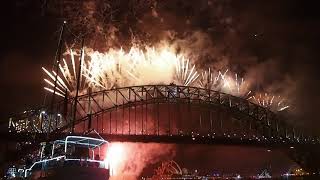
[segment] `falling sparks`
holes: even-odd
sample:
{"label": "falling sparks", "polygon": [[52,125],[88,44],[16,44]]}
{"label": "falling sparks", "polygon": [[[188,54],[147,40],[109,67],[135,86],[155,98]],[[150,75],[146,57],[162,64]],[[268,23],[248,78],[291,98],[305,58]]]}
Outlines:
{"label": "falling sparks", "polygon": [[198,76],[195,66],[190,64],[189,59],[185,59],[182,55],[177,55],[169,49],[164,48],[162,49],[158,49],[146,47],[144,51],[133,46],[128,53],[125,52],[121,49],[117,51],[111,50],[106,53],[93,52],[90,57],[91,59],[85,69],[83,74],[89,81],[92,84],[105,89],[109,89],[115,87],[132,85],[155,84],[164,84],[174,83],[187,86],[193,83]]}
{"label": "falling sparks", "polygon": [[[119,87],[151,84],[174,84],[186,86],[194,86],[230,94],[247,100],[274,111],[281,111],[290,108],[281,97],[276,97],[266,93],[262,95],[255,95],[250,89],[249,83],[242,77],[238,74],[232,72],[228,69],[222,70],[217,70],[213,68],[209,68],[203,71],[198,71],[196,65],[182,54],[178,54],[168,46],[159,48],[149,47],[141,48],[133,46],[127,51],[121,49],[110,49],[106,52],[102,53],[91,49],[87,49],[83,50],[82,57],[79,57],[79,51],[75,51],[71,49],[66,53],[71,56],[68,58],[63,58],[61,63],[57,65],[59,70],[58,74],[54,71],[50,71],[43,67],[42,69],[48,77],[44,79],[46,86],[43,88],[53,94],[55,88],[55,94],[62,97],[69,96],[74,96],[76,90],[78,77],[80,83],[79,88],[80,95],[86,93],[89,87],[94,91],[104,89],[106,90]],[[80,65],[81,67],[80,77],[77,75]]]}
{"label": "falling sparks", "polygon": [[[44,89],[52,93],[54,93],[54,91],[55,90],[45,87],[44,88]],[[64,97],[64,95],[60,94],[62,93],[56,92],[55,93],[55,94],[59,96]]]}
{"label": "falling sparks", "polygon": [[[51,78],[49,79],[44,79],[46,86],[50,86],[52,88],[45,87],[44,89],[48,91],[53,93],[54,92],[54,88],[55,80],[57,85],[56,87],[57,95],[60,96],[64,97],[67,93],[72,95],[75,93],[76,87],[77,78],[76,73],[76,66],[80,64],[80,58],[79,60],[78,58],[79,62],[76,62],[75,58],[75,54],[71,48],[70,51],[70,56],[71,62],[68,63],[63,57],[63,64],[58,64],[59,68],[59,70],[58,74],[54,71],[50,71],[43,67],[42,66],[42,70]],[[84,64],[81,65],[84,66]],[[83,58],[85,57],[80,57]],[[81,75],[80,78],[81,80]]]}
{"label": "falling sparks", "polygon": [[176,61],[176,76],[180,83],[183,85],[187,86],[195,81],[199,76],[198,72],[195,70],[195,66],[194,64],[190,70],[190,64],[188,58],[186,61],[184,57],[181,58],[178,58]]}
{"label": "falling sparks", "polygon": [[288,109],[290,106],[285,103],[285,99],[280,96],[269,95],[268,93],[263,93],[265,94],[260,94],[252,96],[249,98],[248,99],[253,102],[263,107],[270,109],[270,110],[281,111]]}
{"label": "falling sparks", "polygon": [[240,78],[237,74],[228,73],[229,71],[228,69],[224,71],[215,71],[210,68],[206,71],[203,71],[200,76],[198,80],[198,86],[203,88],[222,92],[247,99],[251,93],[251,92],[248,88],[248,83],[245,82],[244,78]]}
{"label": "falling sparks", "polygon": [[70,50],[70,61],[68,62],[63,58],[63,64],[59,64],[59,69],[60,71],[58,75],[53,71],[49,71],[43,67],[43,71],[50,77],[50,80],[46,79],[45,80],[47,86],[52,87],[57,78],[57,90],[59,87],[59,92],[64,95],[67,92],[72,95],[76,89],[77,78],[80,78],[81,86],[79,86],[83,89],[90,87],[94,89],[110,89],[116,87],[149,84],[168,84],[173,83],[175,84],[189,86],[193,84],[199,75],[194,64],[192,63],[182,55],[178,55],[168,48],[162,48],[158,49],[147,47],[143,50],[133,46],[127,53],[123,49],[115,50],[111,49],[105,53],[89,50],[86,53],[86,59],[82,60],[80,77],[77,77],[77,67],[79,67],[80,61],[76,61],[76,56],[73,50]]}
{"label": "falling sparks", "polygon": [[208,71],[206,71],[202,72],[200,77],[198,81],[198,85],[203,88],[207,89],[211,89],[211,90],[215,89],[216,86],[219,79],[219,76],[215,76],[214,73],[213,74],[211,70],[209,67]]}

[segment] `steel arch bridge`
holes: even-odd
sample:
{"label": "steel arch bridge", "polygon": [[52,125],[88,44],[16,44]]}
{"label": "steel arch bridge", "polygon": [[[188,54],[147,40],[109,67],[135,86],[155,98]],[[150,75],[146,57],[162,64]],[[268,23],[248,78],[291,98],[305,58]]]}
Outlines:
{"label": "steel arch bridge", "polygon": [[[169,85],[147,85],[141,86],[124,87],[94,92],[89,91],[85,94],[76,98],[66,98],[53,106],[54,112],[50,112],[45,108],[26,112],[19,116],[10,119],[10,126],[13,131],[21,133],[21,132],[52,133],[66,133],[70,132],[81,133],[94,129],[101,134],[107,135],[136,136],[174,137],[178,136],[191,137],[192,140],[198,137],[206,137],[206,139],[223,138],[229,139],[254,140],[264,143],[274,142],[289,143],[320,143],[320,139],[315,137],[306,136],[301,132],[289,125],[274,113],[269,110],[244,99],[220,92],[196,87]],[[75,114],[71,113],[76,110]]]}
{"label": "steel arch bridge", "polygon": [[[320,138],[315,136],[308,136],[285,122],[280,116],[260,106],[241,98],[220,92],[196,87],[181,86],[173,85],[152,85],[125,87],[93,92],[89,88],[88,92],[76,98],[67,98],[55,104],[50,112],[46,107],[24,112],[11,118],[9,122],[9,134],[0,137],[35,143],[61,137],[71,133],[82,134],[94,129],[102,136],[111,141],[129,141],[152,142],[187,143],[224,144],[272,147],[284,147],[291,158],[307,169],[314,172],[319,171],[318,163],[320,160],[318,156],[318,150],[320,150]],[[27,145],[24,149],[28,149]]]}

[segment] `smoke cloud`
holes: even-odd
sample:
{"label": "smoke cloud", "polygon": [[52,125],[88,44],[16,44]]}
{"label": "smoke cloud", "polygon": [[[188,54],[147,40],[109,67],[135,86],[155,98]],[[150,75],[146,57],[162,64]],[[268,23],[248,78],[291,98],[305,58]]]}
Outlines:
{"label": "smoke cloud", "polygon": [[[115,1],[89,0],[87,1],[47,1],[44,12],[48,14],[53,14],[67,20],[70,32],[75,36],[85,35],[87,46],[101,52],[106,51],[110,48],[128,48],[135,44],[146,46],[153,46],[162,42],[168,43],[174,47],[177,53],[187,54],[189,59],[196,63],[198,67],[205,69],[209,67],[218,70],[228,69],[242,77],[245,77],[250,86],[257,94],[264,93],[272,94],[283,97],[291,106],[288,111],[292,114],[305,114],[300,108],[291,108],[299,103],[302,98],[296,97],[304,94],[297,90],[297,86],[302,83],[296,81],[297,76],[293,74],[300,70],[291,67],[298,64],[295,55],[288,55],[287,50],[289,39],[294,39],[302,29],[292,30],[290,35],[285,33],[290,29],[297,29],[297,23],[289,21],[284,24],[281,19],[274,18],[288,15],[283,10],[288,5],[280,2],[275,9],[274,4],[265,2],[261,4],[253,3],[241,3],[228,0],[224,1],[214,0],[186,1],[179,0],[165,1],[149,0]],[[70,35],[68,40],[70,44],[77,44],[80,39]],[[265,9],[274,9],[271,16]],[[295,118],[289,118],[297,123]],[[257,12],[260,7],[262,13]],[[297,47],[299,53],[301,48]]]}
{"label": "smoke cloud", "polygon": [[[247,31],[245,23],[233,10],[234,3],[228,1],[202,0],[197,2],[176,0],[166,2],[154,0],[110,1],[90,0],[88,1],[74,1],[66,2],[62,1],[48,2],[46,11],[65,18],[68,22],[68,26],[73,35],[85,35],[86,39],[86,46],[102,52],[107,51],[111,48],[130,48],[133,44],[143,46],[153,46],[165,43],[173,47],[177,53],[182,53],[197,64],[198,67],[206,69],[210,67],[217,70],[223,70],[227,69],[249,79],[255,79],[256,74],[249,71],[253,70],[251,69],[268,67],[264,62],[260,63],[259,58],[247,49],[249,41],[260,38],[261,34],[253,32],[248,34],[248,40],[241,39],[243,31]],[[81,39],[71,36],[68,37],[71,44]],[[258,76],[267,76],[269,73],[260,72]],[[265,83],[258,80],[259,86]],[[270,88],[265,87],[260,90],[266,89]],[[261,77],[260,80],[266,79]]]}
{"label": "smoke cloud", "polygon": [[[139,143],[117,142],[113,142],[108,146],[112,149],[106,149],[106,156],[110,155],[111,160],[117,161],[113,164],[111,164],[111,170],[114,174],[111,176],[111,180],[121,180],[119,179],[133,180],[138,179],[144,169],[149,166],[161,162],[159,161],[171,160],[176,154],[176,149],[175,145],[171,144],[144,143]],[[113,152],[108,153],[108,150]]]}

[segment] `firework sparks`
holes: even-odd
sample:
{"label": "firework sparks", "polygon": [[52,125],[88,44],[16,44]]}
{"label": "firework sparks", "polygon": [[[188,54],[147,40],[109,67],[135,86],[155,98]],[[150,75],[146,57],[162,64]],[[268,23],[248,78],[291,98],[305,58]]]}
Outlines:
{"label": "firework sparks", "polygon": [[[64,97],[67,93],[71,94],[72,95],[76,89],[77,76],[76,75],[76,67],[78,63],[75,60],[75,54],[71,48],[70,51],[70,60],[69,64],[71,64],[71,69],[66,60],[63,57],[63,64],[58,64],[59,68],[59,74],[63,76],[56,75],[58,74],[54,71],[49,72],[46,68],[42,67],[42,70],[51,78],[49,79],[45,78],[44,80],[46,84],[46,86],[44,89],[50,92],[54,92],[53,91],[52,89],[47,87],[48,85],[54,88],[54,83],[57,78],[57,85],[56,89],[59,93],[60,94],[56,93],[56,95]],[[83,63],[82,66],[84,66]],[[81,76],[80,79],[81,81]]]}
{"label": "firework sparks", "polygon": [[202,72],[200,77],[198,81],[198,85],[203,88],[208,89],[215,89],[215,87],[219,78],[220,77],[215,76],[212,72],[210,68],[209,67],[208,71],[206,71]]}
{"label": "firework sparks", "polygon": [[[111,49],[105,53],[101,53],[96,51],[88,50],[86,54],[87,59],[83,61],[81,66],[82,71],[80,77],[76,77],[76,68],[80,62],[75,62],[75,53],[70,49],[70,62],[69,63],[63,58],[63,65],[59,64],[59,68],[61,76],[57,76],[57,84],[59,88],[59,92],[64,95],[66,90],[69,94],[74,94],[77,78],[80,78],[80,82],[82,82],[82,88],[91,87],[94,89],[110,89],[116,87],[120,87],[133,85],[154,84],[168,84],[173,83],[187,86],[193,84],[199,75],[194,65],[182,55],[178,55],[168,48],[162,48],[158,49],[147,47],[143,50],[133,46],[127,53],[123,49],[115,50]],[[55,80],[56,72],[50,72],[46,69],[42,68],[45,73],[50,77],[50,80],[44,79],[47,85],[51,86]]]}
{"label": "firework sparks", "polygon": [[[46,87],[44,87],[44,89],[52,93],[54,93],[54,90]],[[64,95],[58,92],[55,92],[55,94],[59,96],[64,97]]]}
{"label": "firework sparks", "polygon": [[114,143],[110,144],[109,148],[108,148],[106,156],[105,161],[109,166],[110,171],[110,175],[113,176],[119,173],[120,169],[119,169],[123,162],[127,157],[123,156],[127,153],[123,152],[125,151],[125,148],[123,144],[121,143]]}
{"label": "firework sparks", "polygon": [[189,85],[193,83],[198,76],[195,65],[190,66],[189,59],[185,59],[182,55],[177,55],[168,49],[164,48],[162,49],[158,49],[146,47],[144,51],[133,46],[128,53],[125,52],[121,49],[117,51],[111,50],[107,53],[93,52],[90,56],[91,59],[88,66],[85,70],[84,76],[88,78],[92,84],[108,89],[118,86],[131,85],[135,85],[164,83],[168,84],[172,82],[182,85]]}
{"label": "firework sparks", "polygon": [[[85,90],[90,87],[93,90],[110,89],[119,87],[140,85],[149,84],[169,84],[173,83],[178,85],[191,86],[196,86],[207,89],[218,91],[229,94],[249,100],[259,105],[275,111],[283,111],[289,107],[281,97],[270,96],[269,94],[251,95],[254,94],[249,88],[249,83],[237,73],[233,73],[227,69],[223,71],[209,68],[199,73],[195,64],[192,64],[191,61],[182,54],[177,54],[170,48],[165,46],[160,48],[148,47],[142,49],[134,46],[127,52],[122,49],[111,49],[105,53],[101,53],[90,49],[86,49],[81,58],[78,53],[70,49],[68,53],[71,57],[63,60],[62,64],[59,64],[59,74],[53,71],[49,71],[43,67],[42,69],[49,78],[44,78],[46,85],[44,89],[52,93],[54,87],[54,83],[57,79],[56,95],[63,97],[67,94],[74,97],[76,89],[76,83],[78,78],[80,78],[80,94],[85,93]],[[80,77],[77,77],[77,67],[81,67]],[[79,59],[82,58],[81,64]]]}
{"label": "firework sparks", "polygon": [[176,76],[179,82],[184,85],[187,86],[190,84],[192,84],[199,76],[198,72],[195,70],[195,66],[194,64],[190,70],[190,66],[189,59],[185,59],[184,57],[181,58],[176,58]]}
{"label": "firework sparks", "polygon": [[198,80],[198,86],[203,88],[222,92],[247,99],[251,93],[252,92],[248,90],[248,85],[244,80],[244,78],[240,78],[237,73],[233,77],[232,72],[228,74],[229,70],[228,69],[224,71],[225,72],[211,70],[211,68],[210,68],[206,71],[202,72],[200,77]]}
{"label": "firework sparks", "polygon": [[276,96],[268,94],[269,93],[263,93],[265,94],[260,94],[252,96],[249,98],[248,99],[253,102],[261,106],[269,109],[275,111],[282,111],[288,109],[290,106],[285,103],[285,99],[280,96]]}

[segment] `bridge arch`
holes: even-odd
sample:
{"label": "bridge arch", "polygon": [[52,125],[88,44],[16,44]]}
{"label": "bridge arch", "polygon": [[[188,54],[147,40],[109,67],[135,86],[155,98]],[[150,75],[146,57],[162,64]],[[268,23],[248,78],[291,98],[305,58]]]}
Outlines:
{"label": "bridge arch", "polygon": [[[227,94],[202,88],[172,85],[147,85],[142,86],[125,87],[86,93],[78,97],[76,104],[74,98],[66,98],[62,101],[55,104],[53,108],[55,112],[49,112],[46,107],[28,111],[10,119],[11,134],[2,137],[14,138],[16,134],[16,139],[33,138],[40,142],[49,138],[55,138],[69,134],[74,124],[75,132],[81,134],[93,128],[109,140],[119,140],[153,142],[192,143],[245,145],[276,146],[285,147],[295,161],[313,171],[317,169],[318,159],[314,158],[318,151],[314,151],[311,156],[309,151],[320,145],[320,138],[306,137],[280,119],[278,115],[262,107],[241,98]],[[134,123],[138,128],[131,132],[130,128],[134,117]],[[76,108],[76,115],[74,119],[72,112]],[[231,124],[231,129],[226,128]]]}
{"label": "bridge arch", "polygon": [[[90,129],[96,129],[99,133],[109,135],[120,135],[179,136],[213,136],[242,138],[264,140],[268,139],[273,141],[280,142],[288,141],[296,143],[315,142],[320,142],[319,139],[308,138],[296,129],[288,125],[276,114],[267,109],[253,103],[245,99],[220,92],[196,87],[169,85],[147,85],[143,86],[134,86],[117,88],[92,92],[89,88],[88,92],[78,97],[75,104],[75,98],[67,98],[55,104],[53,108],[54,112],[49,112],[46,107],[36,110],[28,111],[24,113],[17,118],[11,118],[12,128],[14,132],[59,133],[67,133],[71,132],[73,126],[76,133],[83,133]],[[74,117],[72,112],[76,108],[76,116]],[[23,117],[25,123],[19,123]],[[26,127],[18,127],[17,124],[19,124]]]}
{"label": "bridge arch", "polygon": [[[76,110],[77,108],[76,120],[72,123],[72,117],[70,113],[65,114],[65,121],[63,126],[55,131],[69,131],[73,124],[75,125],[75,132],[79,133],[91,128],[97,129],[100,133],[115,134],[130,134],[135,135],[139,134],[160,135],[202,134],[204,135],[217,133],[217,126],[220,126],[220,135],[233,135],[233,132],[221,132],[229,124],[228,120],[237,123],[242,127],[238,131],[245,130],[249,132],[263,137],[299,140],[298,134],[283,121],[280,121],[278,116],[274,113],[264,108],[244,99],[216,91],[194,87],[170,85],[148,85],[146,86],[137,86],[118,88],[94,92],[90,92],[78,97]],[[61,109],[62,102],[59,106],[60,112],[69,112],[73,109],[74,99],[68,99],[64,104],[64,110]],[[140,130],[135,129],[134,134],[131,128],[133,120],[135,125],[140,127]],[[190,130],[182,125],[193,126]],[[245,135],[246,131],[241,134]],[[149,129],[153,126],[153,130]],[[149,124],[153,121],[150,127]]]}

